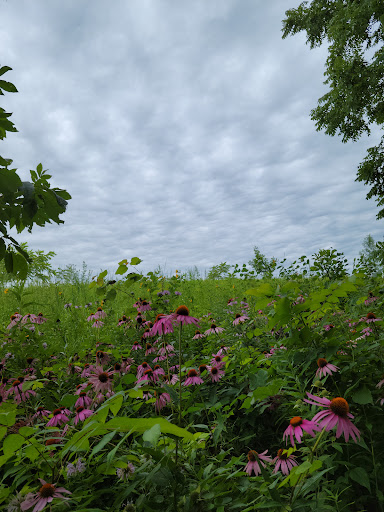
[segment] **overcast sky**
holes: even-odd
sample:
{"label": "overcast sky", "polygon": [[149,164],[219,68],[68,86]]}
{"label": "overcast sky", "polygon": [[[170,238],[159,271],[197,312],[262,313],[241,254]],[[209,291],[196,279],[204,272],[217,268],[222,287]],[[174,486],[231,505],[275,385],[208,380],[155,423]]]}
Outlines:
{"label": "overcast sky", "polygon": [[232,264],[250,261],[255,244],[268,257],[292,259],[331,247],[344,252],[350,261],[360,252],[364,237],[370,233],[377,240],[383,239],[383,221],[376,221],[376,202],[364,199],[369,188],[355,181],[358,164],[362,161],[368,147],[378,144],[379,134],[348,144],[317,131],[309,115],[327,89],[323,82],[327,48],[309,50],[303,33],[282,41],[281,28],[286,9],[299,6],[299,0],[88,0],[44,1],[0,0],[1,64],[14,68],[2,78],[14,82],[20,93],[3,95],[0,106],[11,112],[19,133],[9,135],[1,144],[1,155],[12,159],[24,180],[40,161],[53,174],[51,185],[66,189],[72,196],[62,224],[33,229],[32,235],[20,234],[18,240],[28,242],[30,248],[56,252],[54,266],[81,265],[84,260],[92,270],[115,269],[119,260],[136,256],[144,260],[140,267],[146,272],[160,266],[170,273],[196,266],[203,270],[224,261]]}

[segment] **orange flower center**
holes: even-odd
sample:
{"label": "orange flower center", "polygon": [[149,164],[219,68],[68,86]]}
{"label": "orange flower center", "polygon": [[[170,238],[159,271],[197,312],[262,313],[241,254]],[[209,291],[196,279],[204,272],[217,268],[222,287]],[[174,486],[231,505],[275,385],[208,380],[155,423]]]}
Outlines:
{"label": "orange flower center", "polygon": [[377,318],[375,314],[371,312],[369,312],[368,314],[367,312],[366,318],[369,319],[375,319]]}
{"label": "orange flower center", "polygon": [[197,375],[197,373],[195,369],[192,369],[188,371],[188,377],[196,377]]}
{"label": "orange flower center", "polygon": [[46,482],[39,490],[39,491],[41,498],[46,498],[53,497],[56,489],[55,489],[54,485],[47,483]]}
{"label": "orange flower center", "polygon": [[318,367],[321,368],[325,367],[328,363],[326,359],[322,358],[319,358],[317,361]]}
{"label": "orange flower center", "polygon": [[248,460],[252,462],[256,461],[258,456],[258,452],[257,452],[254,450],[250,450],[248,453]]}
{"label": "orange flower center", "polygon": [[176,314],[179,315],[185,316],[189,316],[189,309],[184,305],[180,305],[176,310]]}
{"label": "orange flower center", "polygon": [[108,377],[109,377],[107,373],[103,372],[104,373],[99,374],[98,379],[100,382],[104,383],[108,381]]}
{"label": "orange flower center", "polygon": [[217,367],[213,367],[211,370],[211,374],[214,375],[215,375],[219,372],[218,371]]}
{"label": "orange flower center", "polygon": [[340,397],[335,398],[331,400],[330,408],[334,414],[335,414],[343,418],[346,418],[348,413],[349,413],[349,407],[348,403],[344,398]]}
{"label": "orange flower center", "polygon": [[281,460],[286,460],[288,457],[287,452],[283,453],[284,451],[283,449],[279,449],[277,453],[277,457]]}
{"label": "orange flower center", "polygon": [[294,427],[300,426],[303,422],[303,421],[302,417],[298,416],[294,417],[290,420],[290,425]]}

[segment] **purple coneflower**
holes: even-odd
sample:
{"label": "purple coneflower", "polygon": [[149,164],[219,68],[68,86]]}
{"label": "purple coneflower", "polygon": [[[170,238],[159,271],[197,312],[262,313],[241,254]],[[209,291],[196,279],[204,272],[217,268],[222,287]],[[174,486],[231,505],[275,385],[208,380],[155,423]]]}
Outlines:
{"label": "purple coneflower", "polygon": [[137,370],[137,378],[140,378],[146,370],[151,369],[150,365],[145,361],[140,365],[138,365]]}
{"label": "purple coneflower", "polygon": [[252,474],[252,470],[256,476],[262,472],[260,468],[259,463],[265,468],[266,467],[263,461],[270,463],[272,461],[271,457],[265,454],[269,451],[266,450],[260,454],[254,450],[250,450],[248,453],[248,463],[244,469],[250,477]]}
{"label": "purple coneflower", "polygon": [[62,487],[58,487],[43,480],[39,479],[42,485],[38,492],[34,494],[32,493],[28,493],[24,502],[22,502],[20,507],[23,512],[34,506],[33,512],[39,512],[49,503],[51,503],[54,498],[59,498],[63,500],[67,500],[70,498],[64,497],[62,493],[72,494],[71,492]]}
{"label": "purple coneflower", "polygon": [[160,336],[164,334],[170,333],[173,332],[172,317],[171,315],[158,314],[156,317],[153,327],[151,329],[151,336],[159,335]]}
{"label": "purple coneflower", "polygon": [[371,312],[370,312],[365,316],[367,317],[360,319],[367,322],[365,323],[370,323],[377,322],[382,320],[381,318],[377,318],[375,314]]}
{"label": "purple coneflower", "polygon": [[137,341],[133,343],[131,350],[133,351],[137,350],[142,349],[142,347],[138,341]]}
{"label": "purple coneflower", "polygon": [[130,321],[130,318],[125,316],[124,314],[120,320],[119,318],[117,326],[126,325],[128,325]]}
{"label": "purple coneflower", "polygon": [[204,334],[202,334],[200,330],[197,330],[196,329],[195,334],[192,339],[201,339],[205,337]]}
{"label": "purple coneflower", "polygon": [[88,384],[92,385],[96,393],[100,392],[111,391],[113,384],[113,374],[104,371],[102,367],[96,367],[94,371],[95,373],[89,377]]}
{"label": "purple coneflower", "polygon": [[155,410],[158,412],[169,403],[171,402],[171,398],[169,394],[165,392],[161,393],[159,393],[158,392],[156,401],[154,405],[155,405]]}
{"label": "purple coneflower", "polygon": [[144,300],[139,303],[137,307],[138,312],[142,312],[149,311],[153,308],[151,308],[151,303]]}
{"label": "purple coneflower", "polygon": [[36,413],[34,414],[32,418],[35,419],[46,417],[48,417],[51,413],[52,415],[51,411],[48,410],[41,406],[36,409]]}
{"label": "purple coneflower", "polygon": [[96,361],[97,365],[102,366],[108,362],[110,361],[110,355],[105,352],[101,351],[97,351],[96,354]]}
{"label": "purple coneflower", "polygon": [[87,407],[91,405],[92,403],[92,399],[88,396],[86,392],[82,391],[79,393],[79,397],[75,403],[75,407]]}
{"label": "purple coneflower", "polygon": [[146,356],[152,353],[156,352],[156,348],[151,345],[153,344],[147,343],[146,342],[146,347],[145,356]]}
{"label": "purple coneflower", "polygon": [[99,308],[98,306],[96,313],[92,316],[94,316],[94,319],[98,320],[102,318],[105,318],[107,315],[100,306]]}
{"label": "purple coneflower", "polygon": [[92,325],[91,327],[94,328],[102,328],[100,327],[104,326],[104,322],[100,320],[96,320]]}
{"label": "purple coneflower", "polygon": [[288,456],[288,454],[287,450],[279,449],[277,453],[277,455],[273,460],[272,462],[276,462],[275,469],[274,467],[273,473],[278,473],[276,472],[280,469],[281,470],[283,474],[288,475],[290,472],[293,466],[297,466],[298,465],[296,461],[295,460],[295,456],[293,455]]}
{"label": "purple coneflower", "polygon": [[234,326],[244,322],[247,320],[249,320],[249,318],[246,314],[240,315],[239,313],[237,314],[236,315],[234,321],[233,319],[233,324]]}
{"label": "purple coneflower", "polygon": [[182,325],[192,324],[196,324],[198,328],[199,327],[198,323],[198,319],[189,315],[189,310],[186,305],[181,305],[176,309],[175,313],[171,315],[173,320]]}
{"label": "purple coneflower", "polygon": [[217,327],[216,324],[212,323],[209,329],[205,331],[205,335],[213,334],[217,334],[223,332],[225,329],[221,327]]}
{"label": "purple coneflower", "polygon": [[384,383],[384,379],[380,381],[376,386],[376,387],[380,389],[383,385]]}
{"label": "purple coneflower", "polygon": [[319,423],[319,427],[321,428],[325,427],[326,431],[329,431],[337,425],[336,438],[340,437],[343,433],[347,443],[350,435],[355,442],[357,442],[356,436],[360,439],[360,433],[356,426],[349,419],[355,417],[349,413],[349,406],[347,401],[341,397],[337,397],[331,400],[321,397],[315,396],[307,392],[308,397],[312,400],[304,399],[304,402],[326,408],[315,415],[312,420]]}
{"label": "purple coneflower", "polygon": [[294,437],[296,437],[297,442],[300,443],[302,442],[303,430],[309,434],[313,437],[315,437],[314,431],[319,431],[321,430],[315,422],[307,420],[299,416],[295,416],[290,420],[290,424],[283,434],[283,440],[285,439],[287,444],[289,436],[292,446],[295,446]]}
{"label": "purple coneflower", "polygon": [[226,373],[222,370],[221,370],[219,366],[212,366],[209,370],[209,372],[212,382],[218,382],[225,374]]}
{"label": "purple coneflower", "polygon": [[31,315],[30,321],[33,323],[38,324],[42,324],[47,321],[47,318],[44,318],[42,313],[39,313],[37,316],[33,315],[33,316]]}
{"label": "purple coneflower", "polygon": [[332,373],[337,372],[339,368],[336,366],[327,362],[327,360],[323,358],[319,358],[317,361],[318,368],[316,372],[316,376],[321,378],[321,376],[326,376],[327,374],[332,375]]}
{"label": "purple coneflower", "polygon": [[60,426],[70,421],[69,420],[69,419],[60,408],[58,408],[53,411],[53,416],[48,422],[46,426],[55,426],[53,427]]}
{"label": "purple coneflower", "polygon": [[223,355],[218,352],[217,354],[212,354],[212,358],[210,364],[213,365],[218,366],[216,367],[220,368],[225,365],[225,362],[223,360]]}
{"label": "purple coneflower", "polygon": [[82,406],[78,406],[77,408],[76,406],[76,414],[74,420],[74,425],[76,425],[79,421],[83,421],[87,418],[93,414],[93,411],[88,409],[86,409]]}
{"label": "purple coneflower", "polygon": [[188,371],[187,378],[184,382],[183,385],[185,386],[194,385],[198,385],[203,383],[204,381],[199,377],[197,371],[194,369],[192,369]]}

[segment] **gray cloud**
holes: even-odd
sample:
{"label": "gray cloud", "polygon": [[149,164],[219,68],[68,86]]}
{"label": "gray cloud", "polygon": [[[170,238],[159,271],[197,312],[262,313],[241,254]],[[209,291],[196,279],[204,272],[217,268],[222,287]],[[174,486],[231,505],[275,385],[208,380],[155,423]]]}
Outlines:
{"label": "gray cloud", "polygon": [[2,145],[2,155],[14,158],[15,166],[24,172],[41,162],[53,172],[52,184],[66,188],[73,196],[62,225],[34,229],[33,235],[20,235],[33,249],[55,250],[57,266],[85,261],[92,269],[113,268],[122,257],[141,256],[145,271],[165,264],[170,271],[194,266],[207,268],[222,261],[247,263],[256,244],[266,255],[290,259],[332,246],[344,252],[351,261],[358,254],[363,239],[369,232],[377,239],[382,238],[374,202],[365,201],[366,188],[355,180],[357,164],[363,159],[367,147],[375,144],[377,133],[354,144],[342,145],[340,140],[318,133],[308,115],[326,89],[322,83],[327,48],[310,51],[302,34],[282,41],[281,24],[286,9],[296,6],[289,0],[259,3],[249,0],[179,1],[115,1],[112,6],[101,0],[85,3],[69,1],[64,4],[20,1],[2,4],[3,62],[15,69],[8,75],[21,93],[4,97],[5,107],[14,112],[14,121],[21,133],[10,135]]}

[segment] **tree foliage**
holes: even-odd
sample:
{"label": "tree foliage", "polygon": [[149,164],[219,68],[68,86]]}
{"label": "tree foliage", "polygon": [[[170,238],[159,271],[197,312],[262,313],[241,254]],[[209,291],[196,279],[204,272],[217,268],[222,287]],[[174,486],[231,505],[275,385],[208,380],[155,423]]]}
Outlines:
{"label": "tree foliage", "polygon": [[[31,181],[22,181],[15,168],[10,168],[13,160],[0,156],[0,261],[4,260],[6,271],[20,278],[28,277],[28,263],[31,259],[23,248],[9,233],[10,229],[15,228],[19,234],[26,228],[31,233],[33,225],[44,226],[52,221],[58,224],[63,222],[58,216],[66,211],[67,201],[72,197],[64,190],[51,187],[48,181],[51,177],[40,163],[35,170],[30,171]],[[6,139],[7,132],[17,132],[16,128],[10,119],[11,114],[0,108],[0,140]],[[0,78],[0,95],[4,95],[4,92],[14,93],[18,90],[13,84]],[[4,65],[0,70],[0,77],[12,69]]]}
{"label": "tree foliage", "polygon": [[[351,140],[356,142],[364,133],[370,135],[373,124],[382,127],[384,123],[384,2],[380,0],[314,0],[310,3],[304,0],[297,8],[285,11],[286,17],[283,21],[283,38],[303,31],[307,32],[307,43],[312,49],[320,46],[327,41],[329,53],[326,63],[325,84],[329,86],[329,91],[319,99],[318,106],[311,111],[311,118],[315,121],[317,130],[323,130],[330,135],[340,135],[344,143]],[[366,157],[359,167],[356,180],[371,186],[366,199],[375,197],[379,207],[384,205],[384,135],[378,145],[369,149]],[[384,218],[384,208],[377,213],[377,218]]]}

